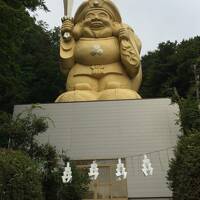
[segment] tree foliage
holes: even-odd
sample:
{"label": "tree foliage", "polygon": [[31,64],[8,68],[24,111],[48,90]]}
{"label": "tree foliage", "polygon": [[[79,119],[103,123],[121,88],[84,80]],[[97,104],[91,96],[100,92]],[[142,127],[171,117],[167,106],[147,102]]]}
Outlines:
{"label": "tree foliage", "polygon": [[23,55],[19,60],[19,64],[21,67],[21,75],[20,79],[24,81],[27,97],[26,95],[25,103],[44,103],[53,102],[62,88],[62,83],[64,86],[64,81],[62,80],[62,76],[60,75],[59,66],[58,48],[59,34],[59,28],[55,28],[55,29],[51,31],[47,31],[44,23],[40,22],[39,25],[34,24],[24,35],[24,42],[20,54]]}
{"label": "tree foliage", "polygon": [[[44,145],[39,145],[36,151],[35,149],[34,160],[39,164],[42,178],[43,191],[45,199],[46,200],[60,200],[64,199],[73,200],[81,200],[88,190],[89,180],[87,171],[79,170],[76,166],[74,162],[70,161],[69,159],[64,152],[60,155],[57,153],[55,148],[48,144]],[[72,177],[72,182],[67,184],[63,184],[62,181],[61,177],[63,176],[64,167],[69,160],[71,165],[72,169],[73,179]]]}
{"label": "tree foliage", "polygon": [[200,195],[200,187],[199,189],[200,181],[200,114],[199,101],[193,97],[189,96],[188,98],[182,98],[179,96],[175,99],[178,104],[180,109],[179,115],[179,119],[178,124],[180,124],[183,135],[179,139],[177,146],[175,150],[175,157],[171,160],[170,164],[170,168],[168,172],[168,181],[169,186],[173,193],[173,200],[190,200],[199,199]]}
{"label": "tree foliage", "polygon": [[35,106],[31,106],[33,107],[27,109],[22,113],[19,114],[14,117],[13,118],[11,114],[3,113],[0,114],[0,138],[2,138],[1,147],[6,148],[10,148],[14,149],[21,150],[27,153],[32,157],[34,150],[35,146],[37,146],[36,136],[43,133],[47,130],[48,126],[48,121],[46,117],[39,117],[32,111],[37,107]]}
{"label": "tree foliage", "polygon": [[18,151],[6,150],[0,149],[0,199],[7,200],[43,200],[42,187],[40,175],[35,164],[28,156],[23,153]]}
{"label": "tree foliage", "polygon": [[172,190],[173,194],[173,199],[176,200],[196,200],[200,199],[200,144],[200,132],[194,132],[193,130],[193,133],[187,136],[182,137],[179,141],[175,152],[175,158],[171,161],[170,165],[170,169],[168,173],[168,178],[170,189]]}
{"label": "tree foliage", "polygon": [[[9,114],[5,113],[0,113],[0,148],[8,149],[7,152],[8,158],[11,151],[10,149],[17,151],[21,151],[25,153],[30,160],[34,163],[39,174],[40,175],[34,178],[40,177],[38,181],[42,186],[42,194],[45,200],[59,200],[66,199],[77,200],[82,199],[83,195],[87,192],[88,188],[89,180],[87,173],[81,171],[77,169],[75,165],[72,162],[73,179],[72,183],[64,185],[61,178],[63,174],[65,163],[70,160],[64,155],[66,154],[59,155],[54,147],[49,144],[39,144],[35,138],[41,134],[45,134],[45,132],[48,128],[50,122],[54,123],[48,118],[44,116],[40,117],[35,114],[35,109],[43,109],[38,106],[32,106],[31,108],[27,109],[23,112],[13,117]],[[21,196],[20,197],[15,200],[21,200],[32,199],[27,194],[26,198]],[[4,178],[0,179],[0,184],[3,188],[7,187],[5,182],[1,182]],[[2,199],[9,200],[13,197],[6,197]],[[16,165],[16,171],[20,170],[18,165]],[[2,167],[6,167],[6,165],[3,161]],[[6,150],[0,149],[0,153]],[[18,187],[15,185],[11,184],[12,187]],[[15,189],[20,191],[20,187]],[[24,179],[20,180],[24,182]],[[39,197],[37,198],[34,199],[40,199]],[[8,171],[11,169],[9,167]],[[8,175],[8,180],[10,178]],[[20,172],[23,173],[23,170]],[[1,171],[1,165],[0,168]]]}
{"label": "tree foliage", "polygon": [[43,0],[2,0],[11,7],[18,9],[21,8],[27,8],[33,11],[35,11],[38,7],[47,11],[48,11],[48,9],[45,4],[45,1]]}
{"label": "tree foliage", "polygon": [[31,0],[33,1],[26,0],[16,1],[6,0],[8,1],[0,0],[0,79],[0,110],[12,112],[13,105],[24,103],[46,103],[54,101],[59,93],[63,90],[64,82],[60,75],[59,68],[58,48],[59,34],[59,28],[49,31],[43,22],[36,23],[35,18],[31,17],[27,9],[35,10],[38,7],[42,7],[45,9],[44,1],[40,0]]}
{"label": "tree foliage", "polygon": [[200,103],[195,94],[199,86],[195,83],[194,66],[195,64],[197,66],[196,75],[200,75],[200,37],[196,37],[188,40],[185,40],[180,43],[170,41],[159,44],[158,48],[155,52],[150,52],[142,58],[143,69],[144,73],[144,79],[141,91],[143,97],[149,98],[162,97],[172,97],[175,102],[179,105],[180,111],[178,115],[179,119],[178,122],[184,135],[179,138],[177,146],[175,150],[175,156],[170,163],[170,168],[168,172],[168,180],[169,186],[173,193],[173,200],[192,200],[200,199],[200,192],[199,188],[200,184],[200,175],[199,164],[200,158],[199,154],[200,140],[200,109],[199,105]]}
{"label": "tree foliage", "polygon": [[169,41],[164,43],[160,43],[157,50],[150,52],[142,58],[143,72],[143,78],[144,76],[143,84],[141,90],[142,95],[144,98],[167,97],[171,97],[173,94],[173,88],[177,88],[178,92],[181,97],[186,97],[190,92],[190,94],[194,93],[195,80],[194,75],[193,68],[192,66],[199,60],[200,54],[200,37],[197,36],[188,40],[184,40],[180,43],[174,42]]}
{"label": "tree foliage", "polygon": [[181,127],[181,129],[185,136],[186,135],[187,135],[194,131],[194,132],[197,131],[200,133],[200,114],[199,103],[196,99],[190,97],[186,98],[179,99],[179,101],[178,102],[180,110],[179,115],[179,119],[178,123]]}
{"label": "tree foliage", "polygon": [[23,41],[23,36],[24,32],[30,24],[32,20],[28,17],[28,13],[24,11],[25,10],[20,8],[16,10],[14,7],[10,7],[4,0],[0,0],[0,44],[1,42],[0,49],[0,100],[1,110],[12,110],[11,106],[15,103],[22,102],[24,98],[25,94],[24,89],[23,82],[20,78],[20,67],[17,61],[20,56],[19,52]]}

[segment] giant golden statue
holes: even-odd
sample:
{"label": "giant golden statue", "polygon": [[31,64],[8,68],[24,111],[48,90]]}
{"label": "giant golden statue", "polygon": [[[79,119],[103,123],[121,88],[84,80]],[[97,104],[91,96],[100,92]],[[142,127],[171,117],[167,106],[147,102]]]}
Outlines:
{"label": "giant golden statue", "polygon": [[[132,29],[127,25],[123,23],[119,12],[115,5],[109,0],[88,0],[83,2],[76,12],[74,19],[68,19],[63,20],[63,24],[61,30],[62,35],[60,45],[61,70],[67,78],[66,86],[67,92],[63,93],[57,98],[56,102],[88,101],[103,100],[128,99],[141,99],[140,95],[137,93],[142,80],[142,72],[140,58],[141,42]],[[68,37],[63,36],[68,32]]]}

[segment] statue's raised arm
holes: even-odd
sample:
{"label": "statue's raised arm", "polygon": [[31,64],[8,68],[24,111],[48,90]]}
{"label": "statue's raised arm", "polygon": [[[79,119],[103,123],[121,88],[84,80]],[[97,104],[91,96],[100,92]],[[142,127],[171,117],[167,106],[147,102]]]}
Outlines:
{"label": "statue's raised arm", "polygon": [[[67,78],[66,86],[67,92],[63,93],[57,98],[56,102],[86,101],[103,100],[128,99],[139,99],[141,98],[138,92],[142,79],[142,72],[140,59],[141,43],[139,39],[132,29],[127,25],[123,23],[118,10],[111,0],[89,0],[83,2],[78,9],[74,18],[64,18],[61,30],[60,50],[61,70]],[[69,35],[66,37],[66,32]]]}

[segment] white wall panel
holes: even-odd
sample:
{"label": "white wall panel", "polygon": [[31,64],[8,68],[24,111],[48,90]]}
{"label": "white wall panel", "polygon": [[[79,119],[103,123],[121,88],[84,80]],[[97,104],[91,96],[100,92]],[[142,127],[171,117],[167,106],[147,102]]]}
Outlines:
{"label": "white wall panel", "polygon": [[[55,127],[51,125],[47,133],[39,138],[42,143],[48,142],[55,146],[60,150],[65,150],[71,158],[75,160],[96,159],[109,159],[121,157],[126,157],[128,172],[128,193],[130,198],[149,197],[165,197],[172,196],[166,185],[166,172],[168,168],[168,156],[172,156],[172,152],[161,152],[161,155],[152,154],[152,163],[155,170],[154,176],[150,177],[144,177],[141,171],[141,163],[142,157],[132,157],[136,155],[168,148],[174,146],[176,143],[179,132],[179,128],[175,123],[176,115],[178,111],[177,105],[171,105],[170,99],[150,99],[148,100],[134,100],[114,101],[92,102],[69,103],[51,104],[43,104],[42,107],[46,110],[36,111],[41,115],[48,115],[54,121]],[[21,112],[27,105],[15,106],[15,113]]]}

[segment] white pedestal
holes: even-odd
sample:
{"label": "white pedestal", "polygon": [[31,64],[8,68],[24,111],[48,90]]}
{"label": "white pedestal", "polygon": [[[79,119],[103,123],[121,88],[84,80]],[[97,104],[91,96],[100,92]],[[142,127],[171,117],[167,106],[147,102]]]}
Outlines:
{"label": "white pedestal", "polygon": [[[51,124],[46,134],[39,137],[39,140],[44,143],[49,143],[57,147],[58,150],[65,150],[73,160],[88,160],[109,159],[126,158],[126,162],[128,171],[128,194],[129,198],[143,198],[148,197],[151,199],[157,198],[164,199],[171,196],[171,193],[168,189],[166,183],[166,172],[168,168],[168,158],[173,155],[171,147],[175,146],[177,141],[177,135],[180,134],[179,127],[174,124],[177,118],[178,110],[178,105],[171,105],[170,99],[150,99],[148,100],[132,100],[114,101],[92,102],[69,103],[51,104],[44,104],[40,105],[46,110],[37,111],[39,115],[48,116],[55,122],[55,128]],[[144,177],[141,170],[141,166],[143,157],[138,155],[153,152],[155,152],[150,154],[155,174],[151,177]],[[15,106],[15,113],[18,113],[25,109],[28,105]],[[167,147],[170,150],[166,151]]]}

